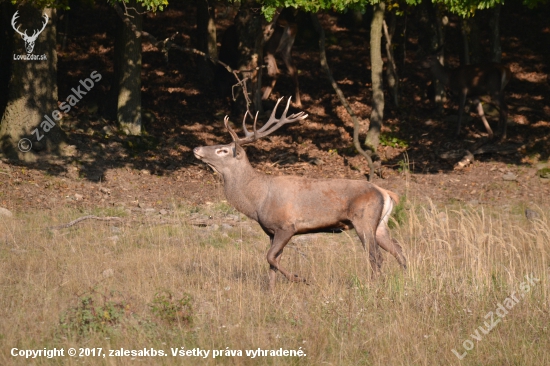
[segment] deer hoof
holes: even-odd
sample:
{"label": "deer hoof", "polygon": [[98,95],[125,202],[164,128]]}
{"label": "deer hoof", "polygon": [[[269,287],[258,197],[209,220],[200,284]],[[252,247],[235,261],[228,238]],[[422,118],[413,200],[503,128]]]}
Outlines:
{"label": "deer hoof", "polygon": [[289,278],[290,281],[295,282],[299,282],[306,283],[307,285],[307,280],[304,278],[299,277],[297,274],[294,274],[293,277]]}

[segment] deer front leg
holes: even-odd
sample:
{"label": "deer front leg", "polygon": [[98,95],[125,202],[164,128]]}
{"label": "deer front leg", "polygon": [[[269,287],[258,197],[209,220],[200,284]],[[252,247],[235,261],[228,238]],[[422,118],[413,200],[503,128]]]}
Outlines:
{"label": "deer front leg", "polygon": [[[277,273],[280,259],[283,251],[282,250],[275,254],[274,260],[277,264],[275,265],[270,264],[269,277],[269,286],[271,291],[274,291],[276,280]],[[273,246],[273,243],[274,235],[270,235],[270,250]],[[268,263],[269,261],[269,251],[268,253]]]}
{"label": "deer front leg", "polygon": [[459,104],[458,117],[457,130],[456,134],[457,136],[460,135],[461,127],[461,123],[464,111],[467,95],[466,93],[461,93],[459,96]]}
{"label": "deer front leg", "polygon": [[279,264],[280,259],[284,248],[294,234],[294,231],[277,231],[271,238],[271,246],[267,254],[267,260],[270,265],[270,290],[273,291],[274,290],[277,271],[280,271],[289,281],[296,282],[305,282],[305,279],[300,278],[298,275],[293,275],[289,272],[282,268]]}
{"label": "deer front leg", "polygon": [[493,138],[493,132],[488,122],[484,113],[483,107],[481,102],[479,99],[475,99],[474,102],[476,104],[476,108],[478,113],[481,118],[488,133],[489,137],[489,138]]}
{"label": "deer front leg", "polygon": [[503,141],[506,139],[507,135],[507,117],[508,111],[507,106],[504,99],[504,93],[503,91],[499,93],[495,99],[496,100],[498,101],[500,111],[499,118],[499,128],[501,136],[501,140]]}

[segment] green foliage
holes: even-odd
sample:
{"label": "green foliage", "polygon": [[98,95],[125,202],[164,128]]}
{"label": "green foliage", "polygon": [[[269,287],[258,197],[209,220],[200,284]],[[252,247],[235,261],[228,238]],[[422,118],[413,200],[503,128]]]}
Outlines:
{"label": "green foliage", "polygon": [[550,168],[543,168],[537,171],[537,175],[542,178],[549,179],[550,179]]}
{"label": "green foliage", "polygon": [[[371,6],[380,3],[380,0],[323,0],[319,1],[305,0],[267,0],[260,1],[262,12],[267,19],[271,20],[277,9],[287,7],[299,8],[308,12],[331,11],[343,12],[347,10],[359,10],[363,11],[367,6]],[[463,17],[469,17],[473,16],[476,10],[487,9],[492,8],[499,4],[504,4],[504,0],[432,0],[433,3],[437,3],[443,5],[450,11]],[[534,8],[540,4],[545,4],[549,0],[523,0],[523,4],[530,8]],[[387,11],[396,11],[397,15],[403,14],[398,8],[397,2],[386,1],[390,4]],[[421,0],[404,0],[409,5],[416,5],[420,4]]]}
{"label": "green foliage", "polygon": [[69,336],[85,337],[93,333],[102,333],[110,335],[114,329],[129,312],[129,305],[120,299],[115,299],[116,292],[111,292],[107,295],[99,293],[95,289],[80,297],[76,306],[67,310],[61,315],[60,324],[65,336]]}
{"label": "green foliage", "polygon": [[379,3],[379,0],[323,0],[319,1],[305,0],[266,0],[262,2],[262,12],[268,20],[271,20],[277,8],[287,8],[291,7],[300,9],[309,12],[318,12],[324,10],[342,12],[349,9],[359,10],[363,10],[366,6]]}
{"label": "green foliage", "polygon": [[[433,3],[438,3],[444,5],[449,11],[458,15],[466,18],[474,16],[476,10],[480,10],[493,8],[498,4],[504,5],[504,0],[432,0]],[[547,0],[523,0],[523,4],[529,8],[533,8],[539,5],[547,2]]]}
{"label": "green foliage", "polygon": [[169,290],[163,290],[163,291],[156,293],[152,302],[149,306],[152,312],[163,321],[169,324],[178,324],[191,325],[193,320],[192,299],[191,295],[185,294],[179,299],[175,299]]}
{"label": "green foliage", "polygon": [[408,146],[408,142],[390,134],[386,134],[384,133],[380,135],[380,144],[384,146],[407,148]]}
{"label": "green foliage", "polygon": [[[51,8],[62,9],[66,10],[70,9],[69,0],[33,0],[29,1],[17,0],[11,0],[11,3],[18,6],[24,3],[29,3],[33,6],[40,9],[47,8]],[[163,11],[166,6],[168,6],[168,0],[136,0],[148,11],[155,12],[159,10]],[[128,0],[108,0],[109,4],[120,3],[128,3]],[[86,4],[93,5],[95,1],[93,0],[81,0],[81,2]]]}
{"label": "green foliage", "polygon": [[15,0],[11,0],[11,3],[16,6],[19,6],[25,4],[29,4],[39,9],[48,8],[61,9],[66,10],[70,9],[69,0],[35,0],[31,1]]}
{"label": "green foliage", "polygon": [[404,160],[400,160],[398,163],[399,167],[397,170],[401,173],[404,172],[410,172],[409,164],[408,161]]}
{"label": "green foliage", "polygon": [[[168,0],[136,0],[136,1],[149,11],[155,12],[158,10],[163,11],[166,6],[168,6]],[[128,3],[128,1],[126,0],[109,0],[107,1],[111,4],[118,3]]]}
{"label": "green foliage", "polygon": [[388,223],[389,228],[392,229],[398,226],[402,226],[405,222],[407,218],[406,204],[407,200],[406,196],[404,196],[400,198],[400,202],[396,205],[395,205],[393,209],[392,214]]}

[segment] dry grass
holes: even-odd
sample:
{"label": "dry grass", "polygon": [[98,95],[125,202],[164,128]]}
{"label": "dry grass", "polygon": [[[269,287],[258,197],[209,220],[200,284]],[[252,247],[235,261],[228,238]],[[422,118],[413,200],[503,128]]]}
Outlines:
{"label": "dry grass", "polygon": [[[530,223],[521,213],[480,207],[455,206],[439,209],[430,204],[411,204],[402,223],[391,231],[402,244],[410,265],[404,273],[387,253],[381,278],[370,280],[368,259],[353,233],[336,235],[322,234],[295,238],[283,255],[283,265],[309,279],[310,285],[288,283],[280,276],[276,294],[268,293],[266,253],[268,240],[256,224],[244,219],[241,226],[213,229],[185,225],[190,209],[181,210],[177,216],[182,224],[158,225],[134,223],[123,225],[89,221],[57,232],[42,229],[88,214],[79,212],[33,212],[0,221],[0,365],[28,364],[32,361],[10,355],[11,348],[30,349],[81,347],[112,349],[162,349],[170,356],[151,358],[114,357],[98,358],[88,357],[36,358],[32,364],[130,364],[141,360],[146,364],[199,364],[422,365],[454,364],[481,365],[550,365],[549,304],[550,217],[548,209],[540,209],[541,219]],[[519,301],[491,331],[476,342],[470,335],[491,319],[484,318],[515,291]],[[242,350],[243,356],[200,359],[192,357],[171,357],[170,348]],[[245,349],[298,350],[301,346],[307,357],[246,357]],[[200,209],[208,215],[236,214],[222,203]],[[527,291],[520,289],[528,273],[541,280]],[[474,348],[460,361],[451,350],[464,354],[463,343]]]}

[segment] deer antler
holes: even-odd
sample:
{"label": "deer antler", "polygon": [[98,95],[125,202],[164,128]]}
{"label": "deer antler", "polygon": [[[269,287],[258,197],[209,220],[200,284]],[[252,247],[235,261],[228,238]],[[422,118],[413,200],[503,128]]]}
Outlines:
{"label": "deer antler", "polygon": [[19,16],[17,10],[16,13],[13,15],[11,24],[14,30],[23,37],[24,40],[35,40],[38,36],[44,30],[47,25],[49,18],[47,14],[43,14],[45,21],[41,30],[34,30],[32,36],[30,36],[26,33],[27,31],[26,29],[25,32],[20,32],[19,29],[20,25],[16,27],[16,20],[17,20]]}
{"label": "deer antler", "polygon": [[37,33],[39,34],[44,30],[47,25],[49,18],[47,14],[43,14],[44,19],[45,17],[45,23],[44,21],[42,29]]}
{"label": "deer antler", "polygon": [[246,121],[248,114],[252,118],[249,111],[246,112],[243,121],[243,129],[245,136],[244,138],[239,138],[235,131],[229,126],[229,118],[227,115],[224,119],[224,123],[234,141],[240,145],[251,143],[274,132],[276,130],[285,124],[290,123],[307,118],[309,116],[302,111],[291,115],[287,117],[287,113],[291,102],[291,98],[289,98],[285,109],[282,114],[280,119],[275,118],[275,114],[278,106],[283,97],[281,97],[277,102],[272,112],[268,121],[259,130],[256,128],[258,115],[257,112],[254,119],[253,128],[253,132],[248,131],[246,127]]}
{"label": "deer antler", "polygon": [[19,34],[24,37],[26,34],[19,31],[19,27],[22,25],[19,25],[16,29],[16,24],[15,24],[18,17],[19,17],[18,12],[17,10],[16,13],[13,15],[11,24],[14,30]]}
{"label": "deer antler", "polygon": [[[42,16],[45,17],[45,21],[41,30],[34,30],[32,36],[28,37],[29,39],[36,40],[36,39],[42,32],[45,28],[48,22],[49,18],[46,13]],[[25,33],[26,35],[26,30]]]}

